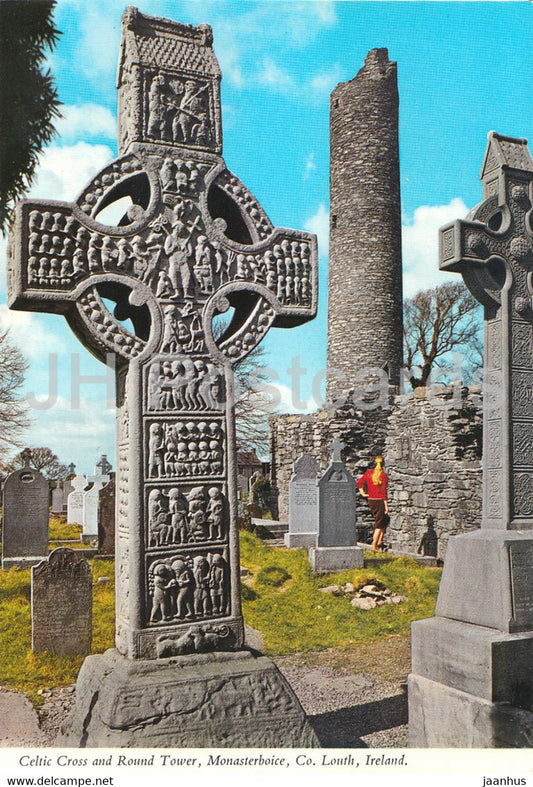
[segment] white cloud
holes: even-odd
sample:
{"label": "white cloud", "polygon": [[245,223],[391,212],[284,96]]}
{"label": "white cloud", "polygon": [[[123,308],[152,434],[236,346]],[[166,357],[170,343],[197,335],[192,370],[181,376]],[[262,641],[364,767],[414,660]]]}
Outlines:
{"label": "white cloud", "polygon": [[448,205],[432,206],[421,206],[415,210],[412,222],[403,225],[402,232],[403,260],[404,273],[403,277],[404,297],[411,297],[418,291],[434,287],[446,281],[450,282],[450,274],[438,271],[438,246],[439,230],[444,224],[459,218],[463,218],[469,210],[461,198],[454,198]]}
{"label": "white cloud", "polygon": [[294,84],[292,77],[287,72],[282,69],[270,58],[263,59],[262,69],[258,76],[259,82],[277,91],[282,92],[292,88]]}
{"label": "white cloud", "polygon": [[316,213],[305,222],[304,228],[309,231],[316,234],[318,237],[319,254],[321,258],[325,258],[329,253],[329,211],[326,210],[325,205],[321,203]]}
{"label": "white cloud", "polygon": [[86,103],[78,105],[66,105],[61,108],[62,117],[55,124],[58,133],[63,141],[72,141],[83,136],[91,137],[104,136],[114,140],[117,133],[117,123],[116,119],[108,108],[101,105],[90,103]]}
{"label": "white cloud", "polygon": [[33,362],[42,359],[44,353],[48,354],[53,352],[60,353],[65,351],[66,347],[65,343],[59,332],[58,333],[48,330],[38,316],[30,312],[12,310],[3,302],[0,306],[0,330],[8,329],[13,341],[23,352],[26,358]]}
{"label": "white cloud", "polygon": [[30,410],[31,426],[25,438],[31,445],[41,445],[50,447],[64,462],[74,461],[77,467],[77,472],[92,472],[96,461],[102,453],[106,453],[114,465],[115,409],[105,409],[105,403],[99,402],[82,401],[79,409],[72,409],[70,400],[58,396],[56,403],[47,410]]}
{"label": "white cloud", "polygon": [[75,145],[64,146],[53,143],[45,150],[40,159],[35,181],[27,196],[35,198],[73,201],[82,190],[101,168],[113,158],[113,151],[107,145],[91,145],[85,142],[79,142]]}
{"label": "white cloud", "polygon": [[339,64],[337,62],[332,68],[327,71],[320,72],[314,75],[311,79],[310,85],[313,93],[322,95],[325,93],[329,94],[333,89],[342,79],[342,70]]}
{"label": "white cloud", "polygon": [[315,163],[314,158],[315,155],[313,151],[308,157],[306,161],[304,176],[304,180],[308,179],[312,173],[316,171],[317,167]]}

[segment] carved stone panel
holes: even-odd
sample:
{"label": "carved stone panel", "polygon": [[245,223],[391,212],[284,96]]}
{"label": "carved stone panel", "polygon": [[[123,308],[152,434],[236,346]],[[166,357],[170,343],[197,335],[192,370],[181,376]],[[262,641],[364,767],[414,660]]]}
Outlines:
{"label": "carved stone panel", "polygon": [[34,652],[46,651],[61,656],[74,656],[90,654],[92,635],[92,570],[87,561],[78,558],[74,550],[60,548],[54,550],[47,559],[32,568],[32,648]]}

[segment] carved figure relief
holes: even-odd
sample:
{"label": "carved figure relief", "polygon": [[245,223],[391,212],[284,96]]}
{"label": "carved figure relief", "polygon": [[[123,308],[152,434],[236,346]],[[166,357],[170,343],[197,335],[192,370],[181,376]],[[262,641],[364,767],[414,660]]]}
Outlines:
{"label": "carved figure relief", "polygon": [[199,314],[190,302],[181,307],[170,305],[165,306],[163,310],[163,335],[161,345],[161,352],[172,354],[185,352],[190,353],[196,352],[201,353],[205,351],[204,334]]}
{"label": "carved figure relief", "polygon": [[168,422],[150,422],[148,429],[148,474],[150,478],[186,478],[198,476],[221,476],[224,472],[224,432],[221,420],[207,421],[179,421]]}
{"label": "carved figure relief", "polygon": [[212,142],[210,99],[208,82],[199,79],[171,77],[162,72],[158,72],[151,77],[147,98],[147,136],[155,140],[171,142],[192,147],[208,147]]}
{"label": "carved figure relief", "polygon": [[222,616],[228,614],[229,595],[229,566],[220,553],[208,553],[203,555],[188,556],[181,553],[164,560],[158,559],[151,563],[148,573],[151,602],[150,624],[165,623],[175,620],[195,620],[204,617]]}
{"label": "carved figure relief", "polygon": [[167,360],[161,359],[153,361],[149,367],[147,389],[147,406],[149,411],[164,411],[177,409],[185,411],[223,411],[225,402],[224,371],[208,360],[182,355]]}
{"label": "carved figure relief", "polygon": [[188,544],[222,540],[227,534],[226,500],[219,486],[197,486],[191,488],[179,487],[151,489],[148,496],[148,503],[149,547],[160,547],[178,544]]}

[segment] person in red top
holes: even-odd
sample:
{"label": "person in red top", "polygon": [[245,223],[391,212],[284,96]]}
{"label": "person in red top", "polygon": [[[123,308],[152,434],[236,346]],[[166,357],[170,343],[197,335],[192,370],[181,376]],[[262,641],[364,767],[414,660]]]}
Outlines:
{"label": "person in red top", "polygon": [[388,479],[387,474],[383,471],[384,460],[382,456],[377,456],[374,461],[374,468],[367,470],[357,481],[357,485],[362,496],[368,499],[370,510],[374,518],[374,523],[375,527],[372,546],[372,550],[376,551],[382,547],[384,535],[388,522],[388,516],[387,485]]}

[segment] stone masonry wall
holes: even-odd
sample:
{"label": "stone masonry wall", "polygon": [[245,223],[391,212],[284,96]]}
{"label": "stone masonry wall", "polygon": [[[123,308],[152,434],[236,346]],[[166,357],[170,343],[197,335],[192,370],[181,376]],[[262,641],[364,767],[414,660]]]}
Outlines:
{"label": "stone masonry wall", "polygon": [[454,396],[450,388],[428,397],[426,389],[420,388],[408,396],[397,398],[389,420],[385,452],[389,477],[391,522],[387,537],[397,551],[415,552],[431,516],[438,538],[438,557],[444,557],[448,540],[451,536],[479,527],[481,522],[481,509],[482,397],[478,388],[464,389]]}
{"label": "stone masonry wall", "polygon": [[[331,442],[336,437],[346,444],[341,456],[355,477],[359,477],[371,464],[374,456],[384,452],[388,416],[390,411],[381,407],[366,412],[348,404],[337,410],[322,410],[308,416],[292,415],[275,416],[270,419],[271,447],[271,484],[278,489],[278,512],[280,521],[288,521],[288,489],[294,461],[303,453],[309,453],[317,459],[322,474],[332,459]],[[365,500],[358,495],[357,504],[357,527],[369,527],[372,521]]]}
{"label": "stone masonry wall", "polygon": [[[419,388],[415,393],[396,397],[392,409],[360,410],[348,405],[334,412],[323,410],[309,416],[287,415],[273,417],[270,422],[272,455],[272,484],[278,488],[279,520],[288,521],[288,486],[294,461],[305,451],[316,457],[323,472],[332,456],[329,447],[334,436],[346,443],[343,456],[350,471],[356,478],[370,466],[375,455],[383,452],[389,477],[389,495],[391,520],[386,540],[399,552],[415,552],[427,527],[428,517],[432,518],[438,537],[438,556],[444,558],[448,537],[478,527],[481,521],[481,501],[482,399],[479,389],[455,391],[446,388],[435,393]],[[373,528],[366,501],[359,495],[357,502],[357,523],[359,528]]]}
{"label": "stone masonry wall", "polygon": [[334,372],[328,373],[327,402],[335,401],[338,392],[357,386],[355,376],[370,367],[386,368],[392,385],[398,385],[402,359],[402,295],[401,218],[398,131],[398,96],[396,63],[389,61],[387,49],[373,49],[368,54],[363,67],[351,81],[339,84],[331,94],[330,107],[330,227],[328,305],[328,368],[342,373],[348,383],[337,382]]}

